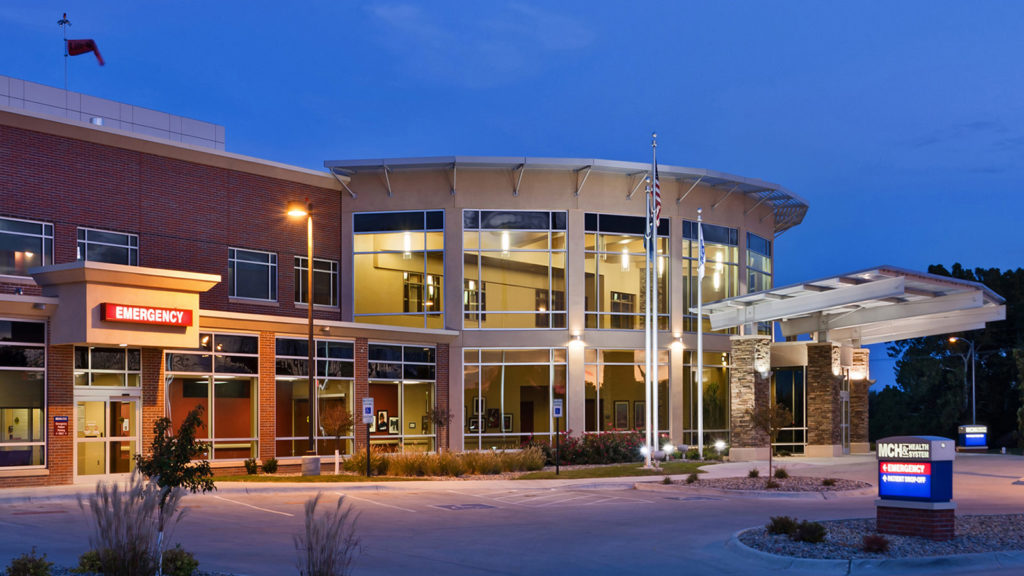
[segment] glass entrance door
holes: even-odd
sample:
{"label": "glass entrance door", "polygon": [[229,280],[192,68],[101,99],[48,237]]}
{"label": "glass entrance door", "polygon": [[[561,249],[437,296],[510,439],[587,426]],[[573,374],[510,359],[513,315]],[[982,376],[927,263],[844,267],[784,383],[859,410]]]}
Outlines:
{"label": "glass entrance door", "polygon": [[134,468],[134,459],[139,447],[139,401],[138,397],[114,396],[115,397],[79,398],[76,404],[76,474],[80,476],[130,473]]}

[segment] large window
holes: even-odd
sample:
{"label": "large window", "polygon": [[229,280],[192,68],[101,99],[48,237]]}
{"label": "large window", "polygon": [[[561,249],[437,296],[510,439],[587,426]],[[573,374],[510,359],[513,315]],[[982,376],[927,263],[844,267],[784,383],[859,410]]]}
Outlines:
{"label": "large window", "polygon": [[566,264],[565,235],[567,214],[563,212],[542,212],[467,210],[463,214],[464,238],[464,281],[463,305],[464,328],[562,328],[566,326],[565,274]]}
{"label": "large window", "polygon": [[120,233],[84,228],[78,228],[77,260],[79,260],[129,265],[138,265],[138,236],[134,234]]}
{"label": "large window", "polygon": [[[703,303],[713,302],[738,295],[738,271],[739,267],[738,252],[738,229],[702,223],[705,248],[705,275],[701,286]],[[683,265],[684,293],[683,298],[686,305],[684,316],[684,330],[690,332],[697,331],[696,316],[689,309],[697,306],[698,261],[699,253],[697,223],[692,221],[683,221]],[[710,322],[705,317],[704,324],[704,332],[710,331]],[[718,333],[736,333],[735,328]]]}
{"label": "large window", "polygon": [[[315,306],[323,306],[338,307],[338,262],[329,260],[314,258],[313,281],[313,298]],[[296,256],[294,265],[295,275],[295,302],[306,304],[307,300],[308,288],[307,289],[308,274],[307,257]]]}
{"label": "large window", "polygon": [[[617,432],[633,430],[642,432],[646,430],[647,409],[645,362],[645,350],[609,350],[587,349],[585,353],[585,405],[586,409],[585,432]],[[668,435],[669,430],[669,358],[667,349],[657,353],[658,426],[659,433]]]}
{"label": "large window", "polygon": [[355,321],[419,328],[443,328],[444,220],[444,212],[440,210],[353,214],[354,274],[354,317]]}
{"label": "large window", "polygon": [[45,371],[46,367],[45,340],[45,323],[0,320],[0,434],[0,469],[27,466],[43,466],[45,462]]}
{"label": "large window", "polygon": [[[316,390],[317,408],[316,433],[318,454],[331,454],[336,450],[343,454],[351,454],[354,429],[353,396],[353,343],[347,342],[317,340],[316,345],[317,382]],[[304,455],[308,448],[309,420],[308,339],[278,338],[276,342],[276,455],[280,457]]]}
{"label": "large window", "polygon": [[[586,327],[591,328],[624,329],[640,329],[644,328],[646,300],[646,283],[648,259],[645,253],[645,218],[602,214],[586,214],[585,259],[585,291]],[[668,329],[668,245],[669,221],[662,218],[659,228],[656,248],[659,329]]]}
{"label": "large window", "polygon": [[74,380],[75,386],[118,387],[140,387],[141,366],[140,361],[141,350],[125,348],[75,347],[74,354]]}
{"label": "large window", "polygon": [[168,352],[166,356],[166,412],[175,430],[188,412],[198,406],[203,406],[202,425],[197,432],[197,438],[211,443],[210,459],[237,459],[257,456],[257,436],[258,412],[257,391],[259,360],[258,336],[223,334],[200,334],[200,348],[196,350]]}
{"label": "large window", "polygon": [[[772,277],[772,242],[754,234],[747,232],[747,287],[748,293],[759,292],[773,288]],[[760,322],[757,326],[757,333],[763,335],[772,335],[772,322]]]}
{"label": "large window", "polygon": [[[730,353],[708,352],[703,355],[703,372],[702,387],[704,446],[711,445],[718,439],[729,441],[730,388],[729,383]],[[692,446],[698,442],[697,433],[698,424],[697,413],[698,408],[697,393],[698,380],[697,375],[697,354],[692,351],[684,351],[683,400],[683,442]]]}
{"label": "large window", "polygon": [[228,281],[230,297],[273,301],[277,301],[277,255],[273,253],[240,249],[229,248],[229,268]]}
{"label": "large window", "polygon": [[53,225],[49,224],[8,218],[0,218],[0,275],[10,275],[27,276],[29,268],[53,264]]}
{"label": "large window", "polygon": [[371,344],[368,349],[369,396],[374,397],[375,421],[371,428],[370,444],[396,451],[430,451],[434,449],[435,433],[428,414],[435,408],[436,359],[434,347],[391,344]]}
{"label": "large window", "polygon": [[794,418],[792,424],[780,430],[774,446],[776,450],[794,453],[803,453],[805,448],[807,435],[806,416],[806,393],[805,368],[801,367],[784,367],[772,369],[772,401],[789,409]]}
{"label": "large window", "polygon": [[[555,424],[552,415],[552,400],[561,398],[566,409],[566,350],[562,348],[548,349],[464,349],[464,405],[461,417],[464,427],[465,449],[517,448],[532,437],[554,438]],[[563,417],[562,424],[568,420]]]}

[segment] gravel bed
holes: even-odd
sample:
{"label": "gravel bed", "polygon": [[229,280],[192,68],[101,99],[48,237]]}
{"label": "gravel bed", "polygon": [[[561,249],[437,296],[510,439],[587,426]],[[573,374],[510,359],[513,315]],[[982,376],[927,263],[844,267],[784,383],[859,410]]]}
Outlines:
{"label": "gravel bed", "polygon": [[685,480],[674,482],[687,486],[702,488],[712,488],[725,490],[746,491],[803,492],[838,492],[871,487],[871,484],[853,480],[835,478],[832,486],[823,485],[825,478],[815,477],[791,476],[784,479],[773,479],[779,486],[775,488],[766,488],[766,484],[769,479],[762,477],[753,478],[745,477],[737,477],[710,479],[700,479],[688,484]]}
{"label": "gravel bed", "polygon": [[814,559],[897,558],[908,558],[1018,550],[1024,550],[1024,514],[1006,515],[969,515],[956,517],[956,536],[948,541],[934,541],[919,537],[883,535],[891,544],[887,553],[869,553],[861,550],[862,537],[875,533],[876,523],[874,519],[851,519],[819,522],[827,528],[828,533],[825,542],[817,544],[793,541],[787,535],[769,535],[764,527],[749,529],[739,534],[739,539],[743,544],[760,551],[783,556]]}

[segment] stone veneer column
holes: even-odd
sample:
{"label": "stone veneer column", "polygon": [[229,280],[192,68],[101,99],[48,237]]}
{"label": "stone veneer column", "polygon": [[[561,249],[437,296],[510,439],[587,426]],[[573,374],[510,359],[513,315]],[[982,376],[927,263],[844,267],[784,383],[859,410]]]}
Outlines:
{"label": "stone veneer column", "polygon": [[[771,338],[766,336],[731,336],[732,367],[730,371],[730,461],[744,461],[767,459],[769,446],[768,434],[755,428],[750,413],[755,407],[765,405],[769,402],[770,364],[770,354]],[[763,373],[756,370],[755,365],[763,369]]]}
{"label": "stone veneer column", "polygon": [[870,350],[866,348],[853,349],[853,359],[851,371],[851,376],[862,376],[855,379],[851,378],[850,389],[850,453],[866,453],[870,451],[869,432],[869,402],[868,395],[870,386],[874,383],[870,379],[869,362]]}
{"label": "stone veneer column", "polygon": [[354,345],[354,399],[354,434],[353,453],[358,450],[365,451],[368,440],[367,427],[362,420],[362,400],[369,396],[368,383],[368,338],[356,338]]}
{"label": "stone veneer column", "polygon": [[808,437],[804,455],[815,457],[829,457],[842,455],[840,389],[843,376],[836,374],[840,365],[840,348],[830,343],[808,343],[807,348],[806,389],[807,399],[807,417]]}
{"label": "stone veneer column", "polygon": [[274,332],[262,331],[259,335],[258,394],[258,458],[262,461],[276,456],[276,336]]}

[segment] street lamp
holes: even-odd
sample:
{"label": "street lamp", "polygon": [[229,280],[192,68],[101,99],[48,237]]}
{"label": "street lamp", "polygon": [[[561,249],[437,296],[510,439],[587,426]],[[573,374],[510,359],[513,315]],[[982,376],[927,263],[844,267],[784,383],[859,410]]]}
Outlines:
{"label": "street lamp", "polygon": [[[975,344],[973,340],[960,337],[953,336],[949,338],[949,343],[955,343],[958,341],[963,341],[969,344],[968,356],[970,356],[971,362],[971,394],[972,416],[972,424],[976,424],[976,410],[975,387],[976,361]],[[966,387],[966,366],[967,358],[964,356],[965,364],[965,374],[964,378]]]}
{"label": "street lamp", "polygon": [[308,199],[304,202],[290,201],[287,206],[287,215],[296,218],[306,217],[307,223],[307,285],[308,351],[309,416],[308,443],[307,456],[315,456],[317,452],[315,439],[317,406],[316,401],[316,372],[314,338],[313,315],[313,212],[312,203]]}

